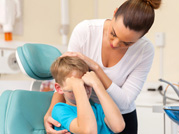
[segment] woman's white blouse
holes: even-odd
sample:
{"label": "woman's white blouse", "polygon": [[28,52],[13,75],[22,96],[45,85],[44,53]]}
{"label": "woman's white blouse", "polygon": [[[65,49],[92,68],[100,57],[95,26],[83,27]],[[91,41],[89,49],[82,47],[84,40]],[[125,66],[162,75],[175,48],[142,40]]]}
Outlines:
{"label": "woman's white blouse", "polygon": [[[102,47],[103,26],[106,19],[99,20],[87,20],[83,21],[76,26],[73,31],[69,42],[68,51],[79,52],[94,60],[94,61],[98,63],[107,75],[113,82],[107,90],[108,93],[113,99],[119,108],[122,114],[129,113],[136,109],[134,102],[139,94],[142,88],[151,67],[154,55],[154,49],[152,44],[147,38],[143,37],[130,47],[120,61],[115,65],[111,67],[104,67],[102,61],[101,53]],[[94,92],[93,92],[91,97],[94,102],[100,103],[96,96]]]}

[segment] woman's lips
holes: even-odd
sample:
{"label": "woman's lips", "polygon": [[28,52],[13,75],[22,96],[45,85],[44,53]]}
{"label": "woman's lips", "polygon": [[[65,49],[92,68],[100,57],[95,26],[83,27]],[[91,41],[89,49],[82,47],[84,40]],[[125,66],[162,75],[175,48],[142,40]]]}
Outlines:
{"label": "woman's lips", "polygon": [[111,44],[109,45],[113,48],[115,47]]}

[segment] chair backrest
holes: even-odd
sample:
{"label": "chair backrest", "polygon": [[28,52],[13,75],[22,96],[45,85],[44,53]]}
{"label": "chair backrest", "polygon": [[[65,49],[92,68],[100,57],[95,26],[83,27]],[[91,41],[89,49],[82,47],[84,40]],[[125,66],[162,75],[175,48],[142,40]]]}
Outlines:
{"label": "chair backrest", "polygon": [[18,90],[12,91],[8,90],[4,92],[3,92],[1,96],[0,97],[0,134],[46,134],[43,121],[44,116],[49,108],[53,92],[42,92],[32,91],[22,90]]}
{"label": "chair backrest", "polygon": [[23,72],[32,78],[38,80],[48,80],[53,79],[51,74],[50,71],[51,64],[60,56],[61,56],[61,53],[56,47],[44,44],[33,44],[27,43],[22,46],[18,47],[16,53],[17,63],[18,61],[19,66],[22,71]]}

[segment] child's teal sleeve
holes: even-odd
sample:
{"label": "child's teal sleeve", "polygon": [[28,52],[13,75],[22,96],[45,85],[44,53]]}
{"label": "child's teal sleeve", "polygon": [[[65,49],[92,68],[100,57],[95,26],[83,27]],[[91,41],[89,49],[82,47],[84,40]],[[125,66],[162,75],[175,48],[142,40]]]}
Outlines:
{"label": "child's teal sleeve", "polygon": [[75,106],[71,106],[67,104],[63,103],[59,103],[55,105],[52,111],[52,118],[59,122],[61,125],[61,127],[55,127],[54,126],[55,130],[59,130],[68,129],[66,130],[70,131],[70,125],[73,119],[77,118],[77,108]]}

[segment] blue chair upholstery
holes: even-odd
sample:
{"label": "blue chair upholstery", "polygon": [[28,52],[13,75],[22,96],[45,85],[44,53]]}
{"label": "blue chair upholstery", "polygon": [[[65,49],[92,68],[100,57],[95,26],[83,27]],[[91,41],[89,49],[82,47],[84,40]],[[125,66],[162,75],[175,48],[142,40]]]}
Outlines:
{"label": "blue chair upholstery", "polygon": [[19,64],[21,69],[23,68],[23,69],[28,76],[37,80],[48,80],[53,79],[50,72],[50,68],[52,63],[60,56],[61,56],[61,52],[55,47],[49,45],[43,44],[32,44],[28,43],[24,45],[17,48],[16,55],[18,63]]}
{"label": "blue chair upholstery", "polygon": [[46,134],[43,121],[44,116],[48,109],[50,104],[53,93],[54,92],[38,92],[36,91],[18,90],[13,91],[7,90],[0,96],[0,134]]}
{"label": "blue chair upholstery", "polygon": [[[0,134],[45,134],[44,122],[43,119],[50,105],[53,92],[40,92],[36,91],[18,90],[11,91],[9,90],[5,90],[0,97]],[[53,79],[50,72],[50,68],[52,63],[60,56],[61,56],[61,52],[56,48],[52,46],[43,44],[25,44],[25,45],[18,47],[16,53],[16,57],[19,65],[24,72],[29,76],[37,80],[46,80]]]}

